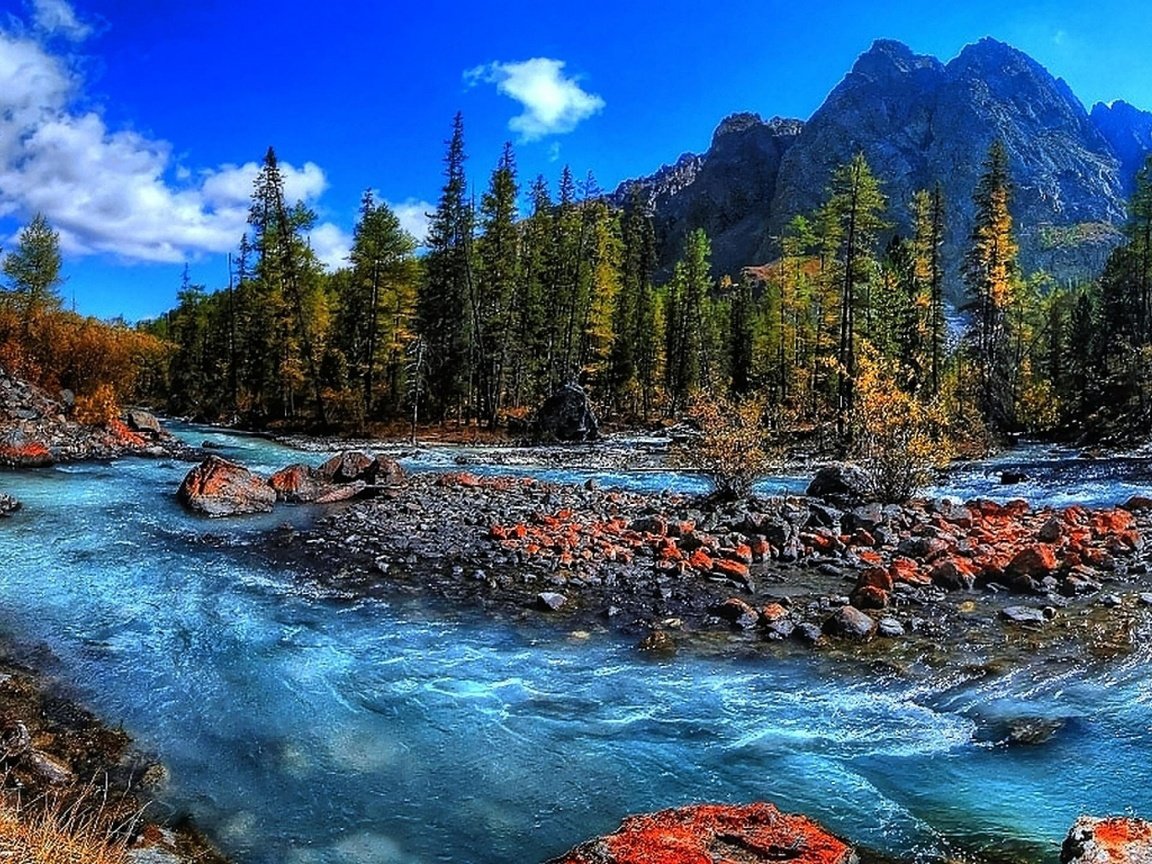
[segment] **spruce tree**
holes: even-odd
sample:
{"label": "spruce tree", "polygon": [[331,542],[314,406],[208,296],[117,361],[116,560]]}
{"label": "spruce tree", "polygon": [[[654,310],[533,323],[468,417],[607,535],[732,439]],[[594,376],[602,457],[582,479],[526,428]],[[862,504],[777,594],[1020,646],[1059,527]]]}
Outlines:
{"label": "spruce tree", "polygon": [[19,232],[15,249],[4,257],[2,268],[7,280],[6,288],[26,322],[40,312],[60,309],[62,302],[59,291],[64,281],[60,274],[61,262],[59,247],[59,234],[52,229],[44,215],[37,213],[29,224]]}
{"label": "spruce tree", "polygon": [[474,337],[477,348],[477,379],[480,414],[492,427],[501,408],[512,349],[515,293],[521,280],[519,231],[516,222],[519,190],[511,143],[506,143],[500,162],[492,174],[489,187],[481,200],[480,217],[482,234],[477,243],[477,270],[472,301]]}
{"label": "spruce tree", "polygon": [[471,374],[473,271],[473,211],[467,196],[463,117],[457,112],[444,161],[445,182],[436,210],[431,216],[424,259],[425,273],[418,301],[418,328],[426,347],[426,374],[428,401],[437,420],[443,421],[451,410],[463,413]]}
{"label": "spruce tree", "polygon": [[1009,421],[1008,340],[1008,311],[1018,279],[1017,248],[1010,211],[1011,189],[1006,151],[1001,141],[994,141],[989,151],[982,174],[973,195],[976,212],[969,246],[963,260],[963,274],[968,293],[966,307],[974,314],[969,336],[977,372],[980,407],[983,417],[999,428],[1004,428]]}
{"label": "spruce tree", "polygon": [[836,409],[837,431],[842,439],[847,436],[849,429],[847,421],[854,404],[854,380],[857,374],[857,350],[858,312],[863,310],[865,318],[870,310],[867,290],[877,271],[877,244],[880,231],[887,227],[883,215],[888,204],[862,152],[857,154],[850,162],[837,168],[832,177],[829,199],[826,208],[835,228],[834,233],[836,273],[839,284],[839,315],[837,345],[837,398]]}

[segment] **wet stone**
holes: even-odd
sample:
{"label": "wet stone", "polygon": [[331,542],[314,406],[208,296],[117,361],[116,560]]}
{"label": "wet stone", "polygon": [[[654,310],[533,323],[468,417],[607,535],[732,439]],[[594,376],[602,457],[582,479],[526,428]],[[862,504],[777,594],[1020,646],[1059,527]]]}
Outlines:
{"label": "wet stone", "polygon": [[565,595],[555,592],[541,592],[537,597],[537,605],[545,611],[558,611],[567,604],[568,599]]}
{"label": "wet stone", "polygon": [[877,624],[877,632],[880,636],[888,638],[898,638],[906,635],[906,629],[902,623],[896,619],[891,617],[884,617],[879,620]]}
{"label": "wet stone", "polygon": [[1000,610],[1000,616],[1009,621],[1019,624],[1046,624],[1048,617],[1043,609],[1025,606],[1011,606]]}

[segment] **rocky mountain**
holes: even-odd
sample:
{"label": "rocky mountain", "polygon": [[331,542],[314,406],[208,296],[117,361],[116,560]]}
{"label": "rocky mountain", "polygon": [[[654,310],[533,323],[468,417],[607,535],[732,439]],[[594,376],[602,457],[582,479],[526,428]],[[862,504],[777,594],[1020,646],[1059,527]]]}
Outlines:
{"label": "rocky mountain", "polygon": [[656,219],[662,260],[666,263],[676,258],[688,232],[701,226],[712,240],[713,262],[719,273],[737,273],[751,261],[749,253],[760,246],[764,233],[765,215],[770,211],[782,161],[800,135],[804,125],[798,121],[775,118],[765,123],[757,114],[743,113],[728,117],[717,127],[706,155],[684,154],[674,165],[666,166],[649,178],[624,182],[614,194],[618,204],[627,204],[637,195],[651,207]]}
{"label": "rocky mountain", "polygon": [[742,266],[767,262],[778,256],[778,236],[792,216],[810,212],[821,204],[833,169],[863,150],[888,196],[894,230],[909,230],[909,204],[915,190],[942,183],[951,230],[944,246],[953,293],[959,291],[958,262],[973,220],[972,193],[993,139],[1005,143],[1015,186],[1014,210],[1025,268],[1043,268],[1063,279],[1096,274],[1116,242],[1134,172],[1152,149],[1152,115],[1119,103],[1095,108],[1091,116],[1067,85],[1025,54],[991,38],[966,47],[949,63],[914,53],[902,43],[881,39],[863,54],[808,122],[776,119],[764,123],[756,115],[739,114],[722,121],[706,154],[686,156],[651,177],[622,184],[615,195],[620,204],[638,192],[652,210],[665,266],[678,256],[686,232],[703,226],[713,238],[715,272],[736,276]]}
{"label": "rocky mountain", "polygon": [[1152,112],[1143,111],[1121,100],[1109,104],[1097,103],[1093,108],[1090,116],[1093,123],[1108,142],[1120,163],[1122,176],[1125,181],[1126,192],[1131,192],[1135,175],[1152,151]]}

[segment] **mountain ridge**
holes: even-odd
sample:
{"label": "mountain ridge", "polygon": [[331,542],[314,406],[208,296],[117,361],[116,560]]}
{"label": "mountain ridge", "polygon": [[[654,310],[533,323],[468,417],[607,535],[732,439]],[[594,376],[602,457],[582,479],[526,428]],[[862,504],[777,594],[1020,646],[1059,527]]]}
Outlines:
{"label": "mountain ridge", "polygon": [[1087,109],[1067,83],[1022,51],[989,36],[966,46],[946,63],[893,39],[877,39],[856,61],[811,117],[803,121],[742,112],[725,117],[716,128],[708,151],[685,155],[651,175],[622,182],[612,197],[622,206],[636,197],[653,214],[663,273],[668,272],[690,230],[703,227],[712,238],[714,273],[737,277],[744,266],[762,264],[778,256],[779,237],[792,216],[809,213],[821,204],[833,169],[862,150],[884,187],[895,231],[909,232],[912,193],[942,183],[949,230],[944,250],[950,293],[959,296],[959,260],[971,229],[974,208],[970,199],[992,140],[1000,139],[1006,147],[1015,190],[1013,206],[1025,269],[1044,269],[1061,280],[1095,276],[1118,237],[1136,172],[1152,150],[1152,114],[1120,101]]}

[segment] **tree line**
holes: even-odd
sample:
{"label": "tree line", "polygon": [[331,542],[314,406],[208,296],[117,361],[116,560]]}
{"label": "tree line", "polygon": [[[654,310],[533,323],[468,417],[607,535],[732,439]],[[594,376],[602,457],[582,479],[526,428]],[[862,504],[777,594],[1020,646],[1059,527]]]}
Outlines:
{"label": "tree line", "polygon": [[[134,374],[118,374],[117,395],[152,399],[174,413],[257,426],[277,423],[337,429],[404,420],[496,426],[522,420],[560,384],[580,382],[609,421],[642,422],[679,417],[702,399],[761,400],[763,421],[781,434],[847,450],[877,439],[868,416],[916,416],[939,436],[978,448],[1007,435],[1096,429],[1136,435],[1152,430],[1152,388],[1145,373],[1152,359],[1152,168],[1140,172],[1123,243],[1096,282],[1060,286],[1043,273],[1023,274],[1019,265],[1011,210],[1012,178],[1006,150],[994,143],[972,195],[976,213],[961,267],[965,299],[957,315],[949,315],[942,248],[951,227],[939,184],[914,193],[910,231],[897,231],[882,184],[861,153],[833,172],[822,206],[789,222],[774,261],[745,269],[738,280],[713,278],[707,234],[691,231],[668,280],[657,282],[656,236],[644,201],[636,198],[615,207],[590,175],[578,183],[566,167],[554,193],[542,176],[522,188],[511,146],[506,145],[477,201],[468,180],[463,121],[457,114],[444,158],[444,184],[421,252],[387,205],[365,192],[345,267],[326,272],[307,242],[316,214],[286,198],[276,153],[269,148],[253,188],[248,228],[230,262],[228,286],[212,291],[185,278],[174,309],[133,333]],[[39,216],[6,260],[0,360],[8,368],[93,390],[71,359],[51,355],[46,321],[61,319],[58,237]],[[126,327],[109,330],[126,341]]]}

